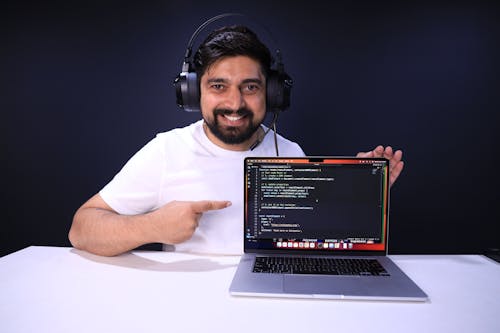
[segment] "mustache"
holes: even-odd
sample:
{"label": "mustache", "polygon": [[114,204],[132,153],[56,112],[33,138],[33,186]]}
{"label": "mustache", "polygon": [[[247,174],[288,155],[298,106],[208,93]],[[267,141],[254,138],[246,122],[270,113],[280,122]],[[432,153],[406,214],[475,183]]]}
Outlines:
{"label": "mustache", "polygon": [[235,113],[240,116],[244,116],[251,115],[252,113],[252,111],[250,109],[246,108],[239,108],[239,109],[235,111],[230,109],[218,108],[217,108],[213,110],[215,116],[216,115],[229,115]]}

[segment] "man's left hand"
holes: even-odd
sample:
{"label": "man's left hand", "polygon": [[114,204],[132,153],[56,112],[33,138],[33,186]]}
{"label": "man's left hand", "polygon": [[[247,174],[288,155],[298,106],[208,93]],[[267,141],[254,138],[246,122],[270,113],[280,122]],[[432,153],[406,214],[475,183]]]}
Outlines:
{"label": "man's left hand", "polygon": [[391,146],[383,147],[382,145],[378,145],[374,150],[366,152],[359,152],[356,157],[369,158],[374,158],[383,157],[389,160],[390,164],[390,186],[392,186],[398,178],[404,167],[404,163],[402,160],[402,151],[398,150],[394,152]]}

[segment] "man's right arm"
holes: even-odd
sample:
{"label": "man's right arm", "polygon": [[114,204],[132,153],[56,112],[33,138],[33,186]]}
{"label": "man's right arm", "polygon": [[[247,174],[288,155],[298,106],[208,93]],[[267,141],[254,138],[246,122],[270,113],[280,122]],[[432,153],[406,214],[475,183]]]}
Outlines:
{"label": "man's right arm", "polygon": [[72,245],[76,248],[100,255],[111,256],[125,252],[144,244],[152,242],[151,237],[151,231],[144,215],[127,216],[116,213],[102,198],[98,193],[79,208],[74,215],[73,222],[69,234],[69,239]]}
{"label": "man's right arm", "polygon": [[96,194],[79,208],[75,214],[69,234],[69,239],[72,245],[76,248],[100,255],[113,256],[126,252],[145,244],[152,243],[161,243],[176,244],[187,240],[191,237],[198,226],[198,222],[203,212],[228,207],[231,203],[227,201],[173,201],[168,203],[156,210],[144,214],[134,215],[121,215],[116,212],[104,201],[100,195]]}

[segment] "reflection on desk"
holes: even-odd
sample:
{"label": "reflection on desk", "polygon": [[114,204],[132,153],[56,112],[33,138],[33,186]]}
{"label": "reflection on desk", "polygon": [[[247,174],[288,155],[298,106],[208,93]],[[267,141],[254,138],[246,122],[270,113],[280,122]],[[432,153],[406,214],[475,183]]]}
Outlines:
{"label": "reflection on desk", "polygon": [[390,257],[430,296],[431,301],[425,303],[259,298],[229,296],[228,288],[239,260],[238,256],[217,256],[167,252],[134,252],[115,257],[101,257],[70,248],[42,247],[29,247],[0,259],[0,332],[151,332],[155,331],[194,332],[247,332],[283,330],[287,332],[321,331],[368,332],[500,332],[500,264],[483,256],[473,255],[398,255]]}

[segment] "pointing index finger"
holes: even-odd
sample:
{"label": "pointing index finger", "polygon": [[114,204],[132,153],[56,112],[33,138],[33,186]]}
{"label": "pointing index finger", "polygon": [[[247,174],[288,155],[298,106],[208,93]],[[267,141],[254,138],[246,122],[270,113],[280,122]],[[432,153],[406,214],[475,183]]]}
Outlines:
{"label": "pointing index finger", "polygon": [[197,213],[201,213],[212,210],[217,210],[229,207],[232,203],[229,201],[223,201],[207,200],[203,200],[201,201],[195,201],[192,206],[194,211]]}

